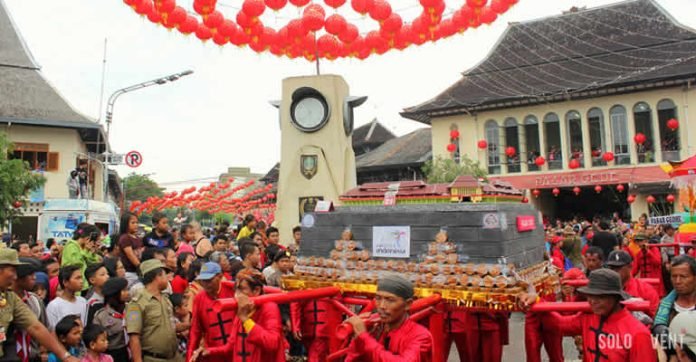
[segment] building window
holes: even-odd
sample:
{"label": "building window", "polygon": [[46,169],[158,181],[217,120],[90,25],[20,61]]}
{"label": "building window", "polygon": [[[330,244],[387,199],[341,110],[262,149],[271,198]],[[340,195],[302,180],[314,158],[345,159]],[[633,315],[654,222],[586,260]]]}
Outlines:
{"label": "building window", "polygon": [[[452,154],[453,160],[458,164],[460,163],[461,159],[460,144],[459,139],[461,136],[460,134],[460,137],[454,138],[450,137],[450,143],[455,145],[455,150]],[[458,132],[458,126],[454,123],[450,125],[450,132],[453,131],[457,130]]]}
{"label": "building window", "polygon": [[604,141],[605,137],[603,113],[601,109],[597,108],[593,108],[588,111],[587,119],[588,117],[589,134],[592,158],[592,166],[603,166],[607,164],[603,157],[605,150]]}
{"label": "building window", "polygon": [[620,105],[616,105],[610,109],[610,115],[613,149],[616,165],[626,165],[630,164],[630,157],[628,139],[627,116],[626,109]]}
{"label": "building window", "polygon": [[641,144],[636,143],[636,147],[638,158],[638,163],[647,163],[654,162],[654,142],[652,128],[652,119],[650,106],[644,102],[640,102],[635,105],[633,110],[634,114],[635,131],[637,136],[640,133],[645,136],[645,142]]}
{"label": "building window", "polygon": [[29,164],[30,169],[37,171],[57,171],[59,168],[59,154],[56,152],[50,152],[48,144],[25,143],[19,142],[14,142],[14,149],[12,157],[16,159],[21,159],[25,161]]}
{"label": "building window", "polygon": [[501,174],[499,146],[500,142],[500,136],[498,124],[495,120],[488,120],[485,125],[485,135],[488,146],[487,153],[488,174]]}
{"label": "building window", "polygon": [[508,171],[510,173],[516,173],[520,172],[520,156],[518,125],[516,119],[512,118],[507,118],[504,123],[505,131],[505,137],[506,147],[513,147],[516,151],[514,156],[510,157],[506,156]]}
{"label": "building window", "polygon": [[568,131],[569,150],[570,158],[579,161],[580,167],[584,167],[583,138],[581,120],[581,116],[579,112],[575,111],[569,111],[566,115],[566,119]]}
{"label": "building window", "polygon": [[676,161],[680,159],[680,155],[679,128],[673,130],[668,127],[668,122],[672,119],[677,119],[677,110],[676,106],[672,100],[667,99],[660,101],[657,105],[660,137],[660,141],[662,152],[662,161]]}
{"label": "building window", "polygon": [[527,158],[528,171],[535,171],[539,170],[539,166],[537,166],[535,162],[537,157],[541,156],[540,147],[540,142],[538,121],[536,117],[532,115],[528,115],[524,121],[524,129]]}
{"label": "building window", "polygon": [[559,117],[554,113],[549,113],[544,117],[545,137],[545,141],[547,149],[547,155],[546,159],[550,170],[557,170],[563,168],[563,157],[561,145],[561,137]]}

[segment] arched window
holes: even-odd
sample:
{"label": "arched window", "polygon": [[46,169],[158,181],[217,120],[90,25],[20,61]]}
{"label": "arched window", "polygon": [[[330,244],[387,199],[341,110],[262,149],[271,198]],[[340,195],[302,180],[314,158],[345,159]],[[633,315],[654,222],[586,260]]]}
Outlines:
{"label": "arched window", "polygon": [[524,129],[526,150],[527,156],[526,158],[529,171],[536,171],[540,168],[536,165],[535,161],[537,157],[541,156],[540,147],[539,127],[537,118],[531,114],[524,118]]}
{"label": "arched window", "polygon": [[589,135],[592,158],[592,166],[601,166],[606,165],[606,162],[602,156],[605,151],[607,151],[604,144],[605,136],[603,113],[601,109],[597,108],[593,108],[588,111],[587,119],[588,117]]}
{"label": "arched window", "polygon": [[639,102],[633,108],[635,128],[636,135],[641,134],[645,135],[645,142],[641,144],[636,143],[636,148],[638,156],[638,163],[649,163],[655,161],[654,154],[654,143],[652,127],[652,116],[650,106],[644,102]]}
{"label": "arched window", "polygon": [[673,101],[669,99],[664,99],[657,104],[660,137],[660,141],[662,152],[662,161],[676,161],[680,159],[679,128],[673,130],[668,127],[668,122],[672,119],[677,119],[677,108]]}
{"label": "arched window", "polygon": [[[459,137],[455,138],[450,137],[450,144],[454,144],[456,148],[452,155],[453,160],[458,164],[459,164],[461,160],[460,141]],[[458,131],[458,126],[454,123],[450,125],[450,132],[453,131]]]}
{"label": "arched window", "polygon": [[518,124],[515,118],[507,118],[504,123],[505,131],[505,139],[506,147],[513,147],[516,152],[514,156],[510,157],[506,156],[508,169],[508,173],[516,173],[520,172],[520,146],[518,128]]}
{"label": "arched window", "polygon": [[563,154],[561,146],[560,119],[555,113],[549,113],[544,117],[545,137],[546,151],[548,167],[550,170],[563,169]]}
{"label": "arched window", "polygon": [[569,159],[575,159],[580,162],[580,167],[584,167],[584,159],[583,138],[581,120],[581,114],[576,111],[569,111],[566,115],[567,128],[569,145]]}
{"label": "arched window", "polygon": [[625,165],[630,164],[630,159],[627,120],[627,113],[625,108],[620,105],[615,105],[610,110],[610,115],[613,149],[616,165]]}
{"label": "arched window", "polygon": [[500,149],[499,145],[500,141],[500,136],[498,124],[495,120],[488,120],[485,125],[485,137],[488,145],[487,154],[488,174],[500,174],[501,170],[500,163]]}

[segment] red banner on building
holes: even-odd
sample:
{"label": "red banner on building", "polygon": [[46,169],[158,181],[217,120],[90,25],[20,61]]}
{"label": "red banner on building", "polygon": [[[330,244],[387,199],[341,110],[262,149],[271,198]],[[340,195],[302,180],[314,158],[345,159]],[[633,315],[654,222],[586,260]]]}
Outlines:
{"label": "red banner on building", "polygon": [[517,228],[518,232],[530,231],[536,229],[536,221],[534,216],[530,215],[520,215],[522,216],[517,216]]}

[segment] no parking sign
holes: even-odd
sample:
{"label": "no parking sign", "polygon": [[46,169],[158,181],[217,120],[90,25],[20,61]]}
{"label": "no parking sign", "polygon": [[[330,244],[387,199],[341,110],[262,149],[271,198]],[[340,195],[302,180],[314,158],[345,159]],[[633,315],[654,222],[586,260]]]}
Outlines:
{"label": "no parking sign", "polygon": [[131,151],[126,154],[125,161],[126,165],[130,167],[135,168],[139,167],[142,163],[143,159],[141,154],[137,151]]}

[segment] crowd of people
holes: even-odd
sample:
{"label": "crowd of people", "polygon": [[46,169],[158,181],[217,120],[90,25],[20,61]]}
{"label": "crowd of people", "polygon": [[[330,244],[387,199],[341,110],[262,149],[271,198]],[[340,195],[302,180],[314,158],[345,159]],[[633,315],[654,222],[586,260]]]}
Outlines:
{"label": "crowd of people", "polygon": [[[509,313],[469,311],[447,305],[443,341],[434,341],[427,327],[409,319],[409,309],[414,298],[414,286],[400,275],[380,275],[376,296],[360,316],[344,319],[324,300],[277,305],[273,303],[253,304],[253,299],[264,293],[276,292],[281,285],[281,276],[292,273],[301,241],[301,228],[294,228],[292,242],[280,243],[279,231],[248,215],[238,229],[223,223],[209,232],[194,222],[170,227],[168,217],[156,213],[152,219],[153,230],[145,235],[140,235],[136,215],[124,214],[118,235],[107,237],[93,224],[79,224],[71,241],[15,241],[0,250],[0,321],[1,361],[83,361],[87,362],[234,361],[258,362],[296,360],[327,361],[332,330],[325,327],[343,322],[350,324],[354,334],[344,361],[430,361],[434,343],[445,343],[440,349],[448,357],[451,345],[455,343],[461,361],[502,361],[503,346],[509,343]],[[561,273],[562,290],[558,296],[519,295],[520,307],[526,310],[534,304],[549,301],[590,301],[591,313],[563,315],[556,313],[526,313],[525,344],[528,361],[541,361],[543,345],[551,362],[564,361],[563,336],[573,336],[583,361],[653,361],[657,360],[696,361],[696,262],[693,257],[696,248],[660,248],[658,244],[673,243],[674,227],[648,225],[646,216],[633,223],[624,223],[622,219],[558,222],[547,226],[548,259]],[[621,304],[632,297],[649,301],[649,309],[632,313]],[[217,303],[224,298],[236,298],[236,308],[219,310]],[[589,285],[577,288],[569,280],[589,279]],[[366,323],[366,316],[376,312],[378,324]]]}

